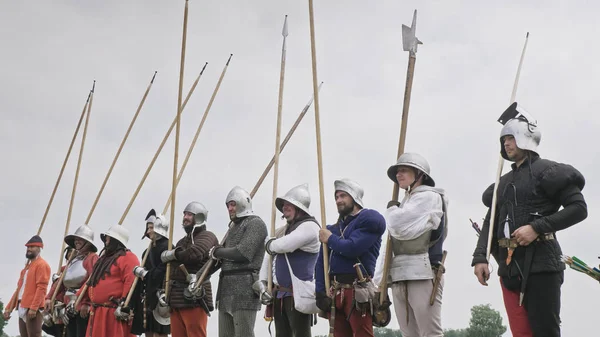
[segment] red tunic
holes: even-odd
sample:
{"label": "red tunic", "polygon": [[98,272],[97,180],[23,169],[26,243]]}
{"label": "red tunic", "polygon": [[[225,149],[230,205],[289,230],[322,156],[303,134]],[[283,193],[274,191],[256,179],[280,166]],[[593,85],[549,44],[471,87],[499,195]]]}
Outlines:
{"label": "red tunic", "polygon": [[130,332],[131,328],[130,324],[117,320],[114,314],[117,306],[109,300],[112,298],[118,300],[126,298],[133,282],[135,278],[133,271],[134,267],[140,264],[139,260],[135,254],[127,251],[125,256],[119,257],[111,267],[110,271],[110,275],[106,275],[105,279],[101,279],[95,287],[89,287],[88,292],[92,308],[88,325],[87,332],[87,337],[135,337]]}

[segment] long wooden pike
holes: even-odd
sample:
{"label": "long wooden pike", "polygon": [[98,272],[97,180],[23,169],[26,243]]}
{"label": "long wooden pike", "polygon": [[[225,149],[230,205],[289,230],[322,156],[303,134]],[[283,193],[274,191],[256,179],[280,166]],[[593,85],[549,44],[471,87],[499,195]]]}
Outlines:
{"label": "long wooden pike", "polygon": [[76,139],[83,120],[86,114],[87,108],[91,95],[91,91],[90,91],[86,100],[86,102],[82,111],[70,144],[66,155],[64,160],[58,177],[52,192],[47,206],[36,235],[40,235],[44,225],[51,206],[53,202],[57,189],[60,183],[67,163],[69,158]]}
{"label": "long wooden pike", "polygon": [[[78,160],[76,168],[70,201],[67,217],[65,228],[64,237],[68,234],[69,230],[72,213],[73,206],[76,193],[79,175],[85,144],[90,117],[93,100],[95,89],[95,80],[93,87],[91,91],[91,95],[86,116],[81,143]],[[63,259],[64,255],[63,252],[66,244],[64,240],[63,240],[61,248],[61,252],[59,255],[59,259],[58,269],[59,271],[63,263]]]}
{"label": "long wooden pike", "polygon": [[[120,226],[123,223],[132,205],[140,191],[145,181],[164,146],[171,133],[175,126],[176,121],[176,117],[175,117],[170,127],[165,135],[154,156],[137,188],[136,189],[118,223]],[[206,67],[207,63],[206,63],[190,89],[182,107],[182,112],[194,91]],[[83,290],[80,295],[77,299],[75,306],[77,307],[85,294],[87,290],[87,282],[84,286]]]}
{"label": "long wooden pike", "polygon": [[[396,160],[404,153],[410,103],[416,58],[417,49],[418,45],[423,43],[416,37],[416,26],[417,10],[414,10],[413,19],[411,26],[402,25],[403,50],[409,52],[408,68],[407,71],[401,125],[400,136]],[[392,255],[392,249],[391,236],[388,232],[387,243],[384,259],[383,275],[380,286],[380,303],[386,302],[387,297],[387,285],[390,266]],[[399,185],[394,182],[392,200],[397,201],[399,196]]]}
{"label": "long wooden pike", "polygon": [[[206,108],[200,123],[198,127],[191,143],[189,147],[185,158],[179,171],[177,178],[176,186],[178,186],[180,180],[184,172],[190,157],[195,147],[195,145],[214,101],[218,92],[231,60],[233,54],[230,55],[223,69],[212,95]],[[165,214],[168,209],[173,195],[169,195],[169,197],[166,204],[165,203],[163,214]]]}
{"label": "long wooden pike", "polygon": [[[176,124],[174,160],[172,181],[171,202],[170,223],[169,230],[168,247],[172,247],[175,215],[176,193],[177,186],[178,164],[179,143],[180,129],[180,120],[182,101],[182,95],[184,74],[186,43],[187,32],[188,12],[188,0],[186,0],[185,3],[183,29],[179,81],[178,100]],[[168,285],[170,280],[171,263],[167,263],[166,270],[165,285],[165,295],[168,299],[169,289],[166,285]]]}
{"label": "long wooden pike", "polygon": [[[300,123],[303,119],[313,102],[313,96],[311,98],[301,112],[298,117],[294,124],[291,128],[283,141],[280,146],[280,152],[282,152]],[[197,277],[196,288],[203,283],[206,278],[211,270],[215,261],[211,260],[203,266],[197,273]],[[275,158],[275,154],[267,165],[261,176],[250,193],[250,196],[253,197],[261,186],[265,178],[270,171],[274,164]],[[228,235],[228,231],[222,239],[220,244],[223,245]],[[320,90],[322,82],[318,89]]]}
{"label": "long wooden pike", "polygon": [[[233,54],[231,54],[228,60],[215,89],[203,116],[202,120],[198,128],[194,138],[189,148],[185,159],[179,171],[177,182],[177,186],[178,186],[186,167],[192,152],[203,125],[214,100],[219,89],[223,78],[230,61]],[[131,298],[139,279],[140,278],[136,277],[130,289],[124,305],[126,308],[131,300]],[[146,251],[146,254],[142,260],[141,265],[144,268],[152,246],[152,240],[151,240]],[[169,208],[171,203],[171,194],[169,197],[165,205],[161,214],[165,214]]]}
{"label": "long wooden pike", "polygon": [[141,110],[144,104],[152,86],[157,73],[156,70],[141,100],[135,113],[123,138],[116,154],[106,175],[99,191],[88,214],[84,224],[89,224],[92,216],[101,196],[110,177],[115,165],[118,160],[122,150],[134,125]]}
{"label": "long wooden pike", "polygon": [[[497,195],[497,190],[500,178],[501,177],[504,163],[504,159],[500,153],[498,161],[495,183],[493,189],[492,205],[491,208],[488,236],[487,240],[486,259],[489,264],[489,257],[491,253],[492,240],[495,226]],[[518,66],[517,71],[514,82],[510,100],[510,104],[516,101],[516,96],[520,75],[521,70],[524,60],[529,34],[529,32],[527,32],[525,41]]]}
{"label": "long wooden pike", "polygon": [[[272,238],[275,236],[275,230],[277,210],[275,203],[277,196],[279,165],[280,147],[281,125],[283,101],[284,82],[285,76],[286,52],[286,39],[288,35],[287,18],[287,14],[284,20],[284,24],[282,32],[283,37],[281,58],[279,91],[276,130],[275,151],[274,160],[273,183],[272,202],[271,225],[270,229]],[[273,282],[272,267],[273,257],[269,254],[268,275],[268,290],[270,294],[272,291]]]}
{"label": "long wooden pike", "polygon": [[[145,172],[129,202],[118,223],[121,224],[123,223],[131,208],[139,193],[147,178],[155,163],[171,133],[175,127],[176,123],[177,117],[174,117],[172,122],[149,165],[148,166]],[[183,112],[200,79],[201,78],[206,67],[207,63],[206,62],[201,71],[197,77],[189,91],[183,104],[180,110]]]}
{"label": "long wooden pike", "polygon": [[[320,122],[320,113],[319,104],[317,67],[314,19],[313,0],[309,0],[309,14],[310,32],[311,46],[312,72],[314,99],[316,141],[317,149],[317,158],[319,185],[320,204],[321,212],[321,222],[322,226],[326,226],[326,215],[324,189],[324,183],[322,157],[321,133]],[[329,295],[330,284],[329,275],[329,252],[327,244],[322,243],[324,278],[325,286],[327,294]],[[332,313],[329,320],[330,327],[329,336],[333,337],[334,333],[334,321],[335,315],[333,314],[335,309],[335,299],[332,303]]]}

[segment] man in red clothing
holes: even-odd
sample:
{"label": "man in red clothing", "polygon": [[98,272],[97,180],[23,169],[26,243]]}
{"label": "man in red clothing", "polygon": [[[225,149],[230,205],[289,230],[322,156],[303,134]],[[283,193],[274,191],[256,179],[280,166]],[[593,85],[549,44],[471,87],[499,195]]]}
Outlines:
{"label": "man in red clothing", "polygon": [[19,329],[21,337],[41,337],[42,329],[42,315],[41,311],[44,306],[44,299],[49,281],[51,270],[49,265],[40,255],[43,244],[42,238],[35,234],[25,245],[27,247],[26,258],[29,260],[27,265],[21,272],[18,283],[17,290],[6,307],[4,314],[5,321],[10,318],[10,314],[13,310],[18,309],[19,319]]}
{"label": "man in red clothing", "polygon": [[89,288],[86,294],[92,307],[86,335],[90,337],[134,337],[130,332],[131,328],[129,324],[130,312],[123,305],[135,277],[131,271],[140,264],[139,259],[130,251],[126,247],[129,237],[128,229],[120,225],[115,225],[100,236],[104,244],[104,253],[97,261],[87,284]]}

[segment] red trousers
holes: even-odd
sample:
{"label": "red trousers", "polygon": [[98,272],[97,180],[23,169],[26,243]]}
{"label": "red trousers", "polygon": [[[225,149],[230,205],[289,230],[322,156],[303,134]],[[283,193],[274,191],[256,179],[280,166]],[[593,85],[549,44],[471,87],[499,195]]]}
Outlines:
{"label": "red trousers", "polygon": [[207,326],[208,316],[205,310],[199,307],[193,308],[172,309],[170,318],[171,328],[171,337],[207,337]]}
{"label": "red trousers", "polygon": [[510,329],[512,333],[513,337],[533,337],[533,333],[529,321],[528,314],[524,306],[519,306],[520,292],[518,291],[512,291],[505,288],[502,282],[502,278],[499,279],[502,286],[502,290],[504,302],[509,321]]}
{"label": "red trousers", "polygon": [[358,337],[374,337],[371,315],[367,312],[364,316],[355,309],[353,311],[353,289],[344,289],[340,289],[340,294],[335,295],[335,308],[334,337],[345,337],[349,336]]}

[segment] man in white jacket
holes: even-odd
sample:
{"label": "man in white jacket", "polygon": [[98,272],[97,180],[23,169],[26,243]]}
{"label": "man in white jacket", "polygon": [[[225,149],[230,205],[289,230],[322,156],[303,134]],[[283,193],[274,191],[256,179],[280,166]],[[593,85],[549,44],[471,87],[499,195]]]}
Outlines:
{"label": "man in white jacket", "polygon": [[[282,213],[288,224],[277,229],[275,237],[269,238],[265,246],[266,252],[274,257],[273,287],[272,298],[267,290],[268,258],[264,258],[259,280],[252,286],[260,297],[264,305],[273,305],[273,315],[277,337],[311,337],[312,315],[301,313],[294,308],[294,298],[292,290],[292,277],[305,281],[310,281],[314,279],[314,269],[320,246],[319,239],[320,224],[309,213],[310,197],[307,183],[293,188],[282,197],[276,199],[275,204],[278,210]],[[291,276],[288,261],[294,275]]]}
{"label": "man in white jacket", "polygon": [[[438,268],[442,268],[442,246],[447,232],[446,219],[447,200],[443,190],[435,187],[435,181],[431,178],[429,163],[417,153],[403,153],[395,164],[388,169],[388,176],[407,192],[401,203],[392,201],[388,205],[386,216],[387,229],[391,236],[393,256],[390,266],[388,282],[391,286],[395,311],[402,335],[406,337],[442,337],[441,312],[443,284],[443,275],[439,282],[439,286],[434,290],[434,280]],[[384,254],[380,254],[377,263],[374,281],[379,286],[383,275]],[[430,297],[435,290],[436,293],[434,303],[430,306]],[[381,252],[385,251],[386,247],[382,245]]]}

